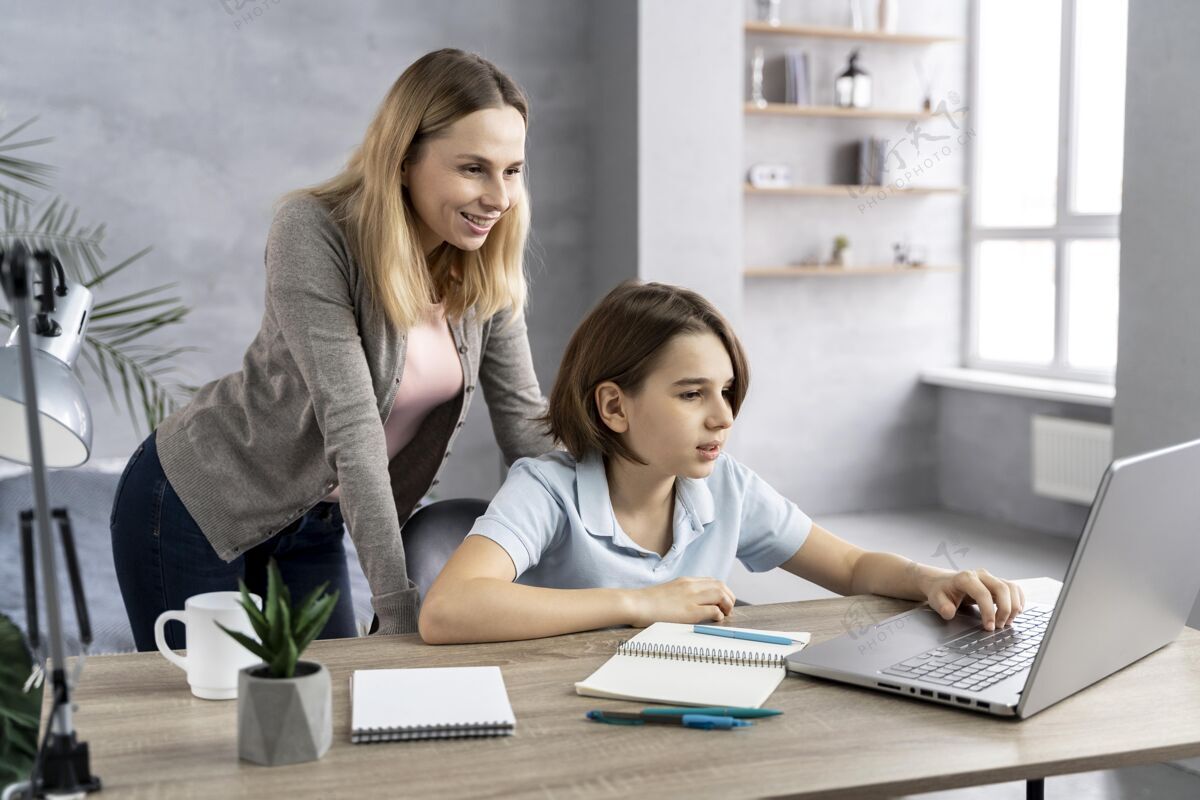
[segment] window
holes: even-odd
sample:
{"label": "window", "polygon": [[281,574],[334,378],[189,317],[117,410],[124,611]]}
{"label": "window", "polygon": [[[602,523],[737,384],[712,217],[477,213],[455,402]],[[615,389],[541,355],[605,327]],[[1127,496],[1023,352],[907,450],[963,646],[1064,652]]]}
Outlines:
{"label": "window", "polygon": [[1111,383],[1116,366],[1119,256],[1119,220],[1122,184],[1127,0],[1006,0],[975,3],[973,47],[973,97],[974,131],[968,247],[968,322],[964,360],[969,367]]}

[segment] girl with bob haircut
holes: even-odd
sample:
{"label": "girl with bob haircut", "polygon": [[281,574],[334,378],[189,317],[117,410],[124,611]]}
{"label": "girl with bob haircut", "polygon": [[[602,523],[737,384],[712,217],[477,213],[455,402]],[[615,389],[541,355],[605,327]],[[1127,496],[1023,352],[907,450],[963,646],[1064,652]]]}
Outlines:
{"label": "girl with bob haircut", "polygon": [[948,620],[963,602],[978,603],[986,630],[1008,624],[1026,605],[1021,587],[980,570],[951,571],[917,563],[891,553],[863,551],[825,530],[724,450],[749,386],[749,368],[742,346],[728,323],[710,303],[692,291],[664,284],[627,282],[614,289],[586,316],[569,343],[550,399],[547,426],[566,450],[517,461],[484,516],[480,517],[428,592],[419,620],[420,635],[429,644],[529,639],[617,625],[644,627],[656,621],[691,623],[722,620],[734,612],[735,597],[724,581],[736,557],[753,572],[779,567],[840,594],[872,593],[926,602]]}
{"label": "girl with bob haircut", "polygon": [[[113,500],[112,539],[118,577],[138,650],[154,650],[154,620],[194,594],[237,589],[239,577],[265,597],[267,563],[277,560],[287,589],[298,599],[327,582],[341,594],[322,638],[357,635],[343,540],[345,519],[368,581],[379,632],[400,633],[416,630],[419,593],[407,574],[400,527],[438,478],[478,388],[483,388],[497,441],[509,462],[551,450],[553,443],[538,422],[546,407],[534,373],[524,318],[526,286],[522,257],[531,218],[523,174],[529,103],[513,80],[480,56],[445,48],[419,58],[396,80],[342,172],[320,185],[290,193],[279,206],[267,240],[265,309],[261,329],[244,356],[242,369],[203,386],[186,407],[169,416],[132,455]],[[166,631],[170,648],[184,647],[179,631]]]}

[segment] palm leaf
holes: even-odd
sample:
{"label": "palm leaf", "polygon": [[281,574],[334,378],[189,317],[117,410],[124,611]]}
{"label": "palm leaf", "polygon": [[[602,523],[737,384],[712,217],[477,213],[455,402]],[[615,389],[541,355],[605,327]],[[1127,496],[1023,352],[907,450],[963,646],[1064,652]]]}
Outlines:
{"label": "palm leaf", "polygon": [[[99,378],[115,409],[126,409],[135,427],[148,433],[178,407],[178,397],[191,394],[196,388],[173,379],[176,370],[172,365],[180,355],[199,349],[191,347],[166,348],[146,344],[142,341],[169,326],[181,323],[191,311],[177,296],[162,296],[176,284],[163,284],[108,300],[95,305],[82,349],[83,363]],[[113,265],[103,266],[106,256],[103,249],[104,225],[80,225],[78,210],[56,197],[36,212],[27,201],[0,192],[0,207],[4,225],[0,232],[0,248],[8,248],[16,238],[25,241],[32,248],[48,248],[58,256],[71,280],[97,292],[104,282],[147,255],[152,248],[143,249]],[[0,323],[10,328],[15,324],[11,315],[0,312]]]}
{"label": "palm leaf", "polygon": [[23,692],[23,685],[32,668],[33,662],[20,629],[4,615],[0,615],[0,786],[28,778],[37,750],[37,737],[43,696],[43,685],[27,693]]}
{"label": "palm leaf", "polygon": [[53,138],[45,138],[12,142],[8,141],[35,122],[39,118],[33,117],[0,135],[0,195],[8,196],[31,203],[30,198],[15,187],[14,183],[21,183],[42,189],[50,188],[46,180],[56,170],[50,165],[6,154],[11,151],[38,146],[50,142]]}

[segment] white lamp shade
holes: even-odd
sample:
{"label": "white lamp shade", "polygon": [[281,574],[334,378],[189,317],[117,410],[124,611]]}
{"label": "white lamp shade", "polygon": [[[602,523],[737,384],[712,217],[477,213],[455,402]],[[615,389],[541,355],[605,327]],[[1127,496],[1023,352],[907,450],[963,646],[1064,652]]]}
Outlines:
{"label": "white lamp shade", "polygon": [[[79,380],[63,362],[39,349],[33,357],[42,443],[47,468],[61,468],[79,466],[88,460],[92,444],[92,425],[89,405]],[[31,463],[23,388],[18,346],[0,347],[0,458],[24,464]]]}

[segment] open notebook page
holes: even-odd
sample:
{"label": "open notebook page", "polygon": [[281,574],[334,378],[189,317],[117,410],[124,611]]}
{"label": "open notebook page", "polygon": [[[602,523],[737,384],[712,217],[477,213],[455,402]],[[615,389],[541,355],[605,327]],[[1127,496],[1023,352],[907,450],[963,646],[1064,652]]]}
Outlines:
{"label": "open notebook page", "polygon": [[[783,632],[738,628],[731,629],[782,636],[796,640],[792,645],[779,645],[697,634],[690,625],[658,622],[633,637],[622,649],[645,647],[663,655],[616,654],[585,680],[576,683],[576,692],[581,695],[688,706],[724,706],[761,707],[787,674],[782,664],[764,664],[802,648],[811,639],[807,632]],[[695,660],[691,657],[670,657],[672,653],[704,653],[703,658],[721,660]]]}

